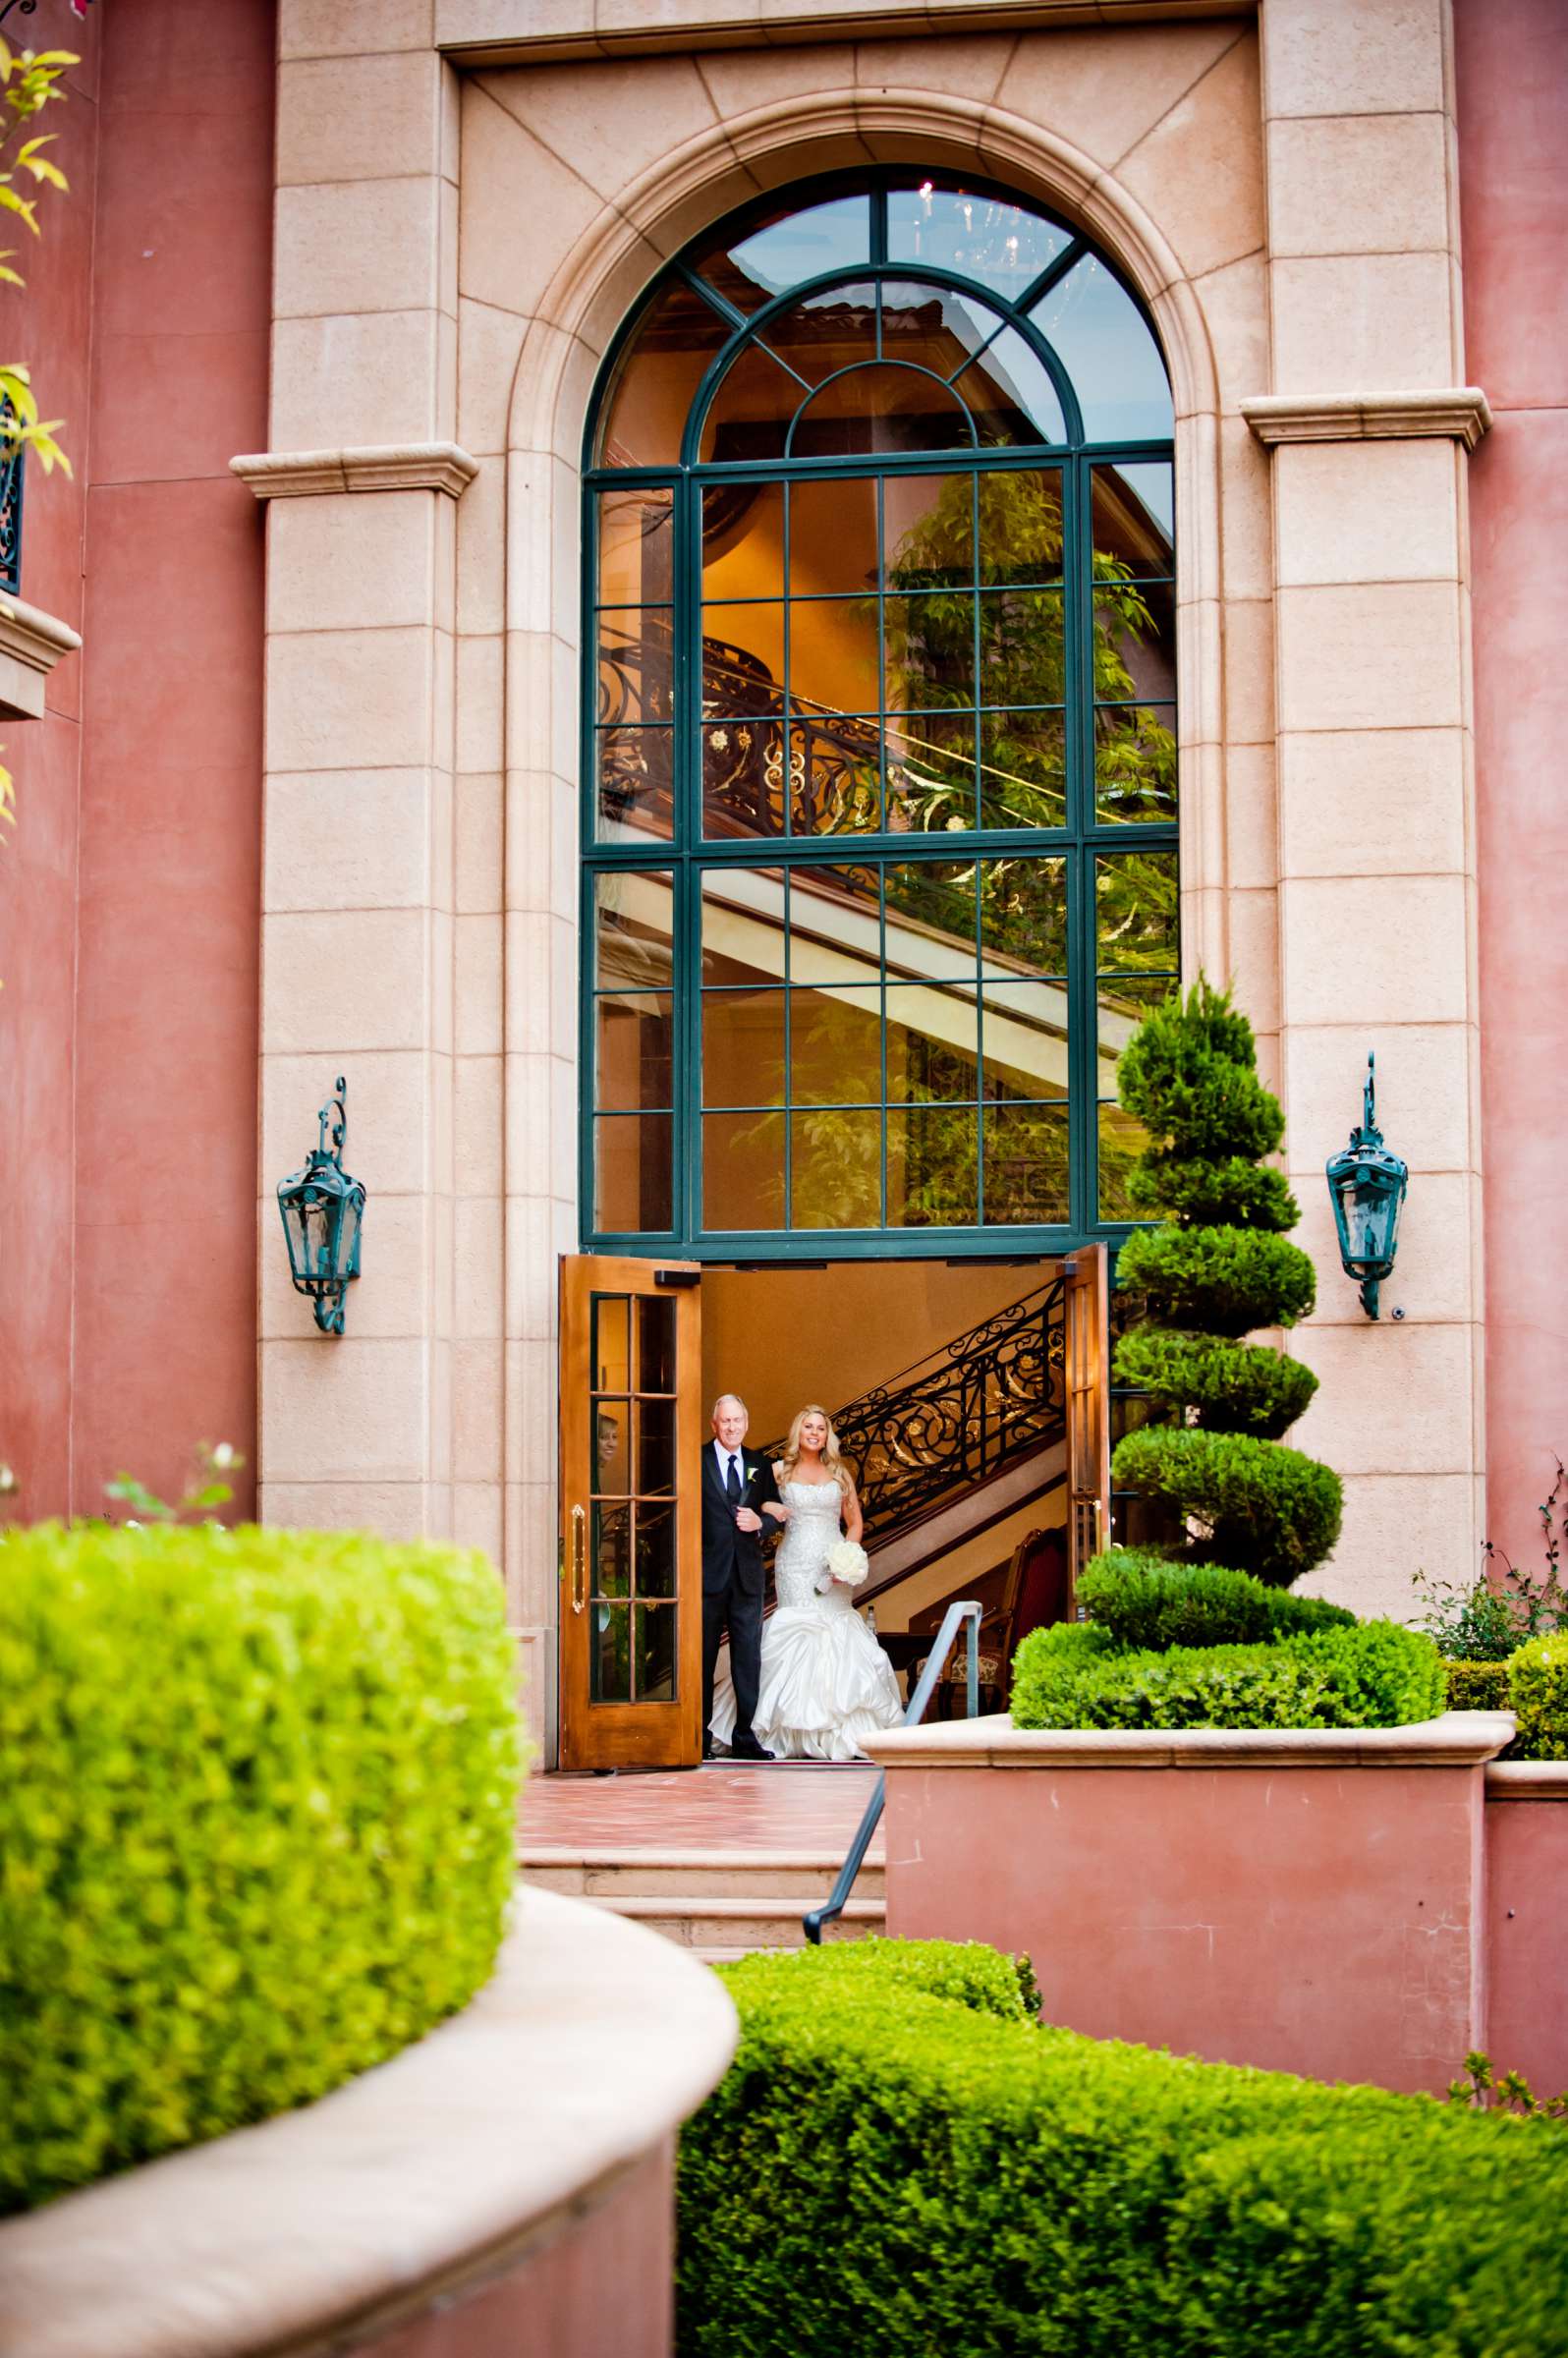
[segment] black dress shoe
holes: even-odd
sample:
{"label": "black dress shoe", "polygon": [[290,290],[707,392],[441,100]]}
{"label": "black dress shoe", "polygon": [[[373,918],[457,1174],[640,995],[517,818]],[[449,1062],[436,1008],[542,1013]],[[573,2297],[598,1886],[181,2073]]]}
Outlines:
{"label": "black dress shoe", "polygon": [[733,1744],[731,1758],[752,1762],[769,1761],[771,1757],[754,1737]]}

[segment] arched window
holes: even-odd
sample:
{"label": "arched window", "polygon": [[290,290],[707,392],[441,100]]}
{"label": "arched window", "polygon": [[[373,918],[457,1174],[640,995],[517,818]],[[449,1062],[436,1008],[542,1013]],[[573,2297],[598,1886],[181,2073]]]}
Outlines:
{"label": "arched window", "polygon": [[1115,1105],[1115,1060],[1133,1023],[1177,977],[1174,586],[1171,391],[1148,319],[1113,268],[1073,229],[994,189],[893,170],[776,196],[698,241],[666,269],[610,354],[590,420],[587,470],[583,1173],[586,1243],[775,1257],[846,1251],[1022,1252],[1118,1231],[1137,1130]]}

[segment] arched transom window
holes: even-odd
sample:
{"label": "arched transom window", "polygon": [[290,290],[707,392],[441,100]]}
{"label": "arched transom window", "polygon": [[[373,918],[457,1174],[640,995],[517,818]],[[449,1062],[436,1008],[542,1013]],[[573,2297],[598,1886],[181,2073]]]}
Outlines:
{"label": "arched transom window", "polygon": [[1172,407],[1162,359],[1143,311],[1106,260],[1070,227],[996,191],[909,170],[776,196],[692,245],[652,289],[610,356],[591,417],[587,483],[583,1173],[585,1241],[603,1247],[676,1244],[725,1257],[875,1251],[1020,1251],[1117,1230],[1137,1132],[1115,1104],[1116,1058],[1133,1023],[1177,976]]}

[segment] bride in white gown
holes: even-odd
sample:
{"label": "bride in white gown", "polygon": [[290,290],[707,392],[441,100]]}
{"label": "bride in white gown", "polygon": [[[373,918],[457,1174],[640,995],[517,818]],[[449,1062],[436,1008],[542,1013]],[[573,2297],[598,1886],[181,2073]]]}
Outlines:
{"label": "bride in white gown", "polygon": [[[855,1608],[853,1588],[826,1576],[828,1553],[843,1533],[858,1544],[864,1524],[854,1485],[826,1413],[813,1404],[797,1414],[775,1473],[781,1505],[763,1508],[786,1526],[774,1563],[776,1608],[762,1628],[759,1701],[752,1723],[757,1740],[773,1758],[846,1761],[864,1758],[861,1737],[898,1722],[903,1714],[896,1680],[886,1656]],[[711,1729],[716,1741],[728,1743],[734,1727],[734,1690],[723,1676],[716,1685]]]}

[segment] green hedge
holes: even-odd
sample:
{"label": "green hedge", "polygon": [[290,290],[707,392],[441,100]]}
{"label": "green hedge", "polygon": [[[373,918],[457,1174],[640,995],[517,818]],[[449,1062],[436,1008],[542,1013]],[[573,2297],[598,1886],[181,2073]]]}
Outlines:
{"label": "green hedge", "polygon": [[1181,1566],[1140,1549],[1114,1548],[1092,1558],[1077,1584],[1077,1599],[1094,1624],[1106,1630],[1121,1647],[1156,1651],[1176,1646],[1252,1645],[1325,1628],[1355,1626],[1356,1616],[1348,1608],[1276,1589],[1251,1575],[1221,1566]]}
{"label": "green hedge", "polygon": [[1568,1632],[1531,1640],[1511,1656],[1506,1664],[1509,1704],[1517,1717],[1517,1736],[1512,1751],[1516,1757],[1552,1761],[1568,1760]]}
{"label": "green hedge", "polygon": [[1542,2358],[1568,2350],[1568,2263],[1560,2225],[1568,2198],[1568,2137],[1421,2100],[1205,2063],[1028,2025],[972,1964],[945,1962],[937,1945],[868,1942],[747,1961],[721,1971],[742,2017],[742,2044],[729,2075],[682,2134],[679,2178],[679,2350],[695,2358]]}
{"label": "green hedge", "polygon": [[357,1537],[255,1530],[38,1528],[0,1541],[0,2210],[22,2209],[122,2167],[309,2101],[407,2045],[467,2001],[492,1969],[511,1881],[519,1754],[512,1660],[496,1577],[481,1557]]}
{"label": "green hedge", "polygon": [[1266,1345],[1251,1345],[1215,1336],[1144,1325],[1123,1336],[1115,1348],[1116,1381],[1147,1393],[1158,1409],[1171,1410],[1195,1409],[1199,1426],[1205,1430],[1244,1432],[1267,1439],[1279,1437],[1306,1410],[1318,1387],[1318,1377],[1304,1364]]}
{"label": "green hedge", "polygon": [[1013,1723],[1024,1728],[1345,1727],[1405,1724],[1434,1716],[1444,1709],[1442,1663],[1430,1640],[1392,1622],[1374,1621],[1251,1646],[1175,1647],[1159,1652],[1086,1647],[1074,1632],[1064,1640],[1054,1628],[1030,1633],[1015,1656],[1011,1708]]}
{"label": "green hedge", "polygon": [[1135,1231],[1120,1250],[1117,1262],[1117,1283],[1145,1301],[1162,1325],[1237,1338],[1262,1325],[1292,1325],[1314,1310],[1316,1272],[1307,1253],[1276,1233],[1229,1226],[1183,1229],[1173,1225]]}
{"label": "green hedge", "polygon": [[1113,1473],[1116,1485],[1169,1500],[1183,1521],[1197,1525],[1205,1536],[1194,1550],[1204,1559],[1226,1565],[1237,1561],[1268,1583],[1286,1586],[1325,1559],[1339,1537],[1342,1512],[1342,1487],[1334,1471],[1289,1446],[1245,1434],[1180,1427],[1145,1426],[1125,1435],[1114,1452]]}
{"label": "green hedge", "polygon": [[1444,1658],[1446,1708],[1455,1711],[1502,1710],[1510,1708],[1508,1688],[1508,1663],[1504,1660],[1472,1660]]}

